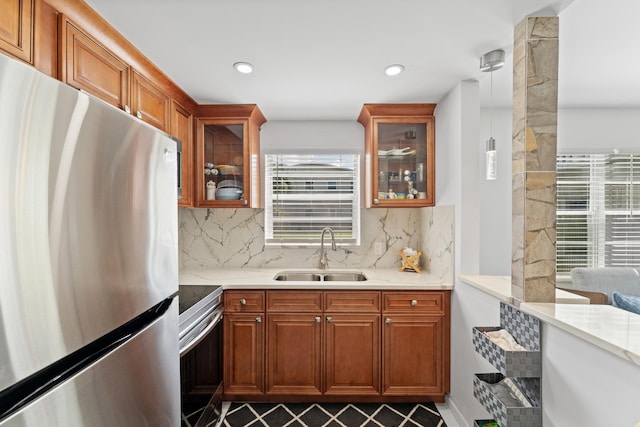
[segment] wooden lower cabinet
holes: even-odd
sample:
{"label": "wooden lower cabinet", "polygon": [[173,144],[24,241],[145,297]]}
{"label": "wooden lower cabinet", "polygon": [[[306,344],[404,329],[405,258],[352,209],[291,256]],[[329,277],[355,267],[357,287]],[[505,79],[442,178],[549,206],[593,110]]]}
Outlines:
{"label": "wooden lower cabinet", "polygon": [[264,315],[259,313],[250,314],[226,314],[224,318],[224,388],[225,394],[260,395],[264,392],[263,368],[264,364]]}
{"label": "wooden lower cabinet", "polygon": [[321,316],[313,314],[299,314],[267,314],[267,320],[266,387],[266,394],[277,394],[294,395],[298,394],[311,395],[322,395],[322,385],[321,370],[322,366],[321,341]]}
{"label": "wooden lower cabinet", "polygon": [[358,315],[338,314],[325,315],[325,395],[378,395],[380,391],[380,314],[362,314]]}
{"label": "wooden lower cabinet", "polygon": [[450,291],[413,291],[409,292],[288,290],[248,291],[225,291],[224,356],[225,354],[225,399],[247,400],[292,401],[422,401],[427,400],[442,401],[449,390],[450,319],[449,315]]}
{"label": "wooden lower cabinet", "polygon": [[383,395],[439,394],[443,392],[444,375],[443,370],[443,318],[439,316],[390,315],[385,317],[383,331]]}

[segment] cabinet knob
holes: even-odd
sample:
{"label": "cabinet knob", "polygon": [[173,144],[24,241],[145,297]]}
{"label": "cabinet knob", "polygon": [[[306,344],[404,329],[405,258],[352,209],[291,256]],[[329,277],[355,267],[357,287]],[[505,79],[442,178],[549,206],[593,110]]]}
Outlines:
{"label": "cabinet knob", "polygon": [[328,316],[326,319],[327,323],[331,323],[332,321],[332,317]]}
{"label": "cabinet knob", "polygon": [[414,300],[411,301],[411,306],[415,306],[414,307],[418,305],[418,301],[414,299]]}
{"label": "cabinet knob", "polygon": [[321,317],[320,316],[316,316],[315,318],[315,322],[318,323],[322,322],[321,321]]}
{"label": "cabinet knob", "polygon": [[248,203],[247,199],[242,199],[242,206],[247,206],[248,204]]}
{"label": "cabinet knob", "polygon": [[136,113],[137,118],[142,119],[142,115],[141,111],[138,110]]}
{"label": "cabinet knob", "polygon": [[240,299],[240,305],[244,305],[242,306],[246,305],[246,299],[242,298],[244,299]]}
{"label": "cabinet knob", "polygon": [[257,316],[255,319],[256,323],[262,323],[262,319],[261,316]]}
{"label": "cabinet knob", "polygon": [[128,105],[124,105],[124,111],[129,114],[131,113],[131,110],[129,106]]}
{"label": "cabinet knob", "polygon": [[386,318],[385,320],[385,324],[391,324],[392,322],[393,321],[389,318]]}
{"label": "cabinet knob", "polygon": [[379,203],[379,199],[373,199],[373,203],[374,205],[378,205]]}

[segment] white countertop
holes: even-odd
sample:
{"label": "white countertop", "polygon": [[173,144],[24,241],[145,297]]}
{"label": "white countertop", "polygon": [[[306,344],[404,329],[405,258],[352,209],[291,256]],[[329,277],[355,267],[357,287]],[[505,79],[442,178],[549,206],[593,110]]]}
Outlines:
{"label": "white countertop", "polygon": [[[460,274],[459,277],[460,280],[493,296],[502,301],[512,304],[513,300],[511,292],[511,276],[496,276]],[[588,304],[591,302],[588,298],[559,289],[556,289],[556,304]]]}
{"label": "white countertop", "polygon": [[[282,268],[253,268],[251,269],[184,269],[180,271],[179,278],[180,285],[219,285],[226,289],[250,288],[257,289],[341,289],[350,290],[357,289],[364,290],[368,289],[383,290],[453,290],[453,283],[447,283],[438,278],[427,273],[400,272],[395,269],[354,269],[332,268],[323,271],[315,268],[286,269]],[[367,277],[366,281],[357,282],[321,281],[277,281],[273,278],[279,273],[284,271],[291,272],[333,273],[338,272],[361,272]]]}
{"label": "white countertop", "polygon": [[584,305],[540,303],[521,303],[520,309],[537,317],[543,321],[581,338],[595,345],[635,364],[640,366],[640,315],[629,312],[609,305]]}

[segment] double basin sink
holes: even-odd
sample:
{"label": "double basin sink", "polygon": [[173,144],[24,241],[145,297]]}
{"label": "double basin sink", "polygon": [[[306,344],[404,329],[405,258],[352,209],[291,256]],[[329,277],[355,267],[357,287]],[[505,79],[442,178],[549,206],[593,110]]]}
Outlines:
{"label": "double basin sink", "polygon": [[367,280],[366,276],[360,272],[305,272],[286,271],[276,274],[274,280],[278,281],[304,281],[315,282],[319,281],[332,282],[336,281],[345,282],[359,282]]}

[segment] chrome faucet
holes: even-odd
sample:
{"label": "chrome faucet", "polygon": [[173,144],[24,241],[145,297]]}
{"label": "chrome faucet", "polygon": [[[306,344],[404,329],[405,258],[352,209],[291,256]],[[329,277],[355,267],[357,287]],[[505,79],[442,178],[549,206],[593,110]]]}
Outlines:
{"label": "chrome faucet", "polygon": [[327,231],[330,233],[332,248],[335,252],[337,250],[334,233],[331,227],[324,227],[321,233],[321,243],[320,252],[319,269],[324,270],[328,268],[328,262],[327,255],[326,251],[324,247],[324,236]]}

